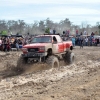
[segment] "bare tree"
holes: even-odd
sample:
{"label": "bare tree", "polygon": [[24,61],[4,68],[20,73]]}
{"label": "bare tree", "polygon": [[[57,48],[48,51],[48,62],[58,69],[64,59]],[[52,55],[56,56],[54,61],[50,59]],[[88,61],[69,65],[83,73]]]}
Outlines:
{"label": "bare tree", "polygon": [[42,19],[39,23],[39,30],[42,32],[46,31],[45,30],[45,21],[42,21]]}
{"label": "bare tree", "polygon": [[44,33],[46,29],[50,29],[51,28],[56,30],[56,33],[61,33],[62,35],[63,31],[70,30],[71,33],[72,31],[74,30],[72,29],[77,30],[77,28],[80,33],[86,31],[89,33],[87,34],[91,34],[91,32],[96,32],[100,34],[100,22],[97,22],[95,26],[92,26],[87,23],[87,21],[82,22],[80,26],[74,25],[72,23],[68,18],[65,19],[60,21],[59,23],[55,23],[51,20],[48,18],[46,20],[34,21],[35,22],[31,24],[27,24],[23,21],[25,20],[20,20],[14,21],[16,20],[10,20],[6,21],[4,20],[0,20],[0,32],[4,30],[8,32],[9,33],[17,34],[15,33],[26,34],[28,33],[33,34],[42,34]]}
{"label": "bare tree", "polygon": [[0,31],[6,30],[7,32],[8,29],[7,24],[5,20],[0,20]]}

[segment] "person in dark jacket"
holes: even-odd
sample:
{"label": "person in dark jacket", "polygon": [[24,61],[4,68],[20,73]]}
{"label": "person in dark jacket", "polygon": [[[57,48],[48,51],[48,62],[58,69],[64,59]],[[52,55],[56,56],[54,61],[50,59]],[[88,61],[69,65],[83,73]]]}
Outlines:
{"label": "person in dark jacket", "polygon": [[19,45],[18,40],[19,39],[15,38],[14,44],[16,47],[18,52],[19,48]]}
{"label": "person in dark jacket", "polygon": [[80,39],[80,48],[83,48],[83,44],[84,40],[82,36]]}

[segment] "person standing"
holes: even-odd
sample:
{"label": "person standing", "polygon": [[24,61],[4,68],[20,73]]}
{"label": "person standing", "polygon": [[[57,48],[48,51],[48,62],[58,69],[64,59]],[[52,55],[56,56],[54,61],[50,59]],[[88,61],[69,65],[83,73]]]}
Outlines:
{"label": "person standing", "polygon": [[14,43],[15,45],[18,52],[19,50],[19,46],[18,39],[16,37]]}
{"label": "person standing", "polygon": [[80,37],[80,49],[83,48],[83,44],[84,40],[83,37]]}
{"label": "person standing", "polygon": [[97,38],[97,47],[99,43],[99,38]]}
{"label": "person standing", "polygon": [[2,39],[0,37],[0,50],[2,50]]}
{"label": "person standing", "polygon": [[4,47],[3,51],[7,51],[7,37],[5,37],[4,40]]}
{"label": "person standing", "polygon": [[53,31],[50,27],[50,34],[53,34]]}
{"label": "person standing", "polygon": [[86,36],[85,41],[85,45],[88,46],[88,38]]}
{"label": "person standing", "polygon": [[75,37],[72,37],[71,41],[72,40],[73,47],[75,47]]}
{"label": "person standing", "polygon": [[56,31],[54,27],[53,32],[53,34],[56,34]]}

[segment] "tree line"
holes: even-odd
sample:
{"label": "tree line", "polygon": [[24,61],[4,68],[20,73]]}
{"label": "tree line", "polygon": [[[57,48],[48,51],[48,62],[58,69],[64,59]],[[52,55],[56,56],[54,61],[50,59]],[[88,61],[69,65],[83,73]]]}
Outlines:
{"label": "tree line", "polygon": [[100,34],[100,22],[96,22],[96,25],[92,26],[89,24],[86,23],[88,22],[82,22],[81,25],[75,25],[67,18],[64,19],[57,23],[58,22],[54,22],[48,18],[47,19],[38,21],[34,21],[33,23],[29,24],[28,24],[23,20],[16,20],[18,21],[12,20],[0,20],[0,33],[3,34],[25,34],[29,33],[33,35],[36,34],[41,34],[48,33],[50,29],[54,29],[55,27],[56,33],[58,33],[62,34],[63,32],[64,31],[69,30],[72,35],[72,33],[75,34],[77,29],[79,33],[86,31],[89,34],[93,33],[91,32],[96,32],[96,34]]}

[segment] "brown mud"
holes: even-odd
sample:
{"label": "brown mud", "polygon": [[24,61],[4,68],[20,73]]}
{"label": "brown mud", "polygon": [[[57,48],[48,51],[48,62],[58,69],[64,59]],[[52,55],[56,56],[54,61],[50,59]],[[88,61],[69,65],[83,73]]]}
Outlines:
{"label": "brown mud", "polygon": [[0,100],[100,100],[100,47],[85,47],[82,49],[81,49],[78,47],[76,47],[73,51],[75,54],[75,60],[74,64],[69,65],[65,66],[61,61],[60,68],[50,68],[52,69],[47,68],[47,65],[43,64],[32,64],[32,63],[24,65],[25,70],[22,72],[17,70],[16,65],[17,67],[17,61],[21,53],[22,52],[7,52],[9,53],[0,52]]}

